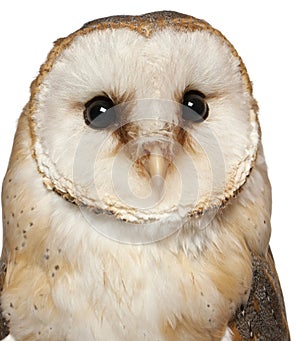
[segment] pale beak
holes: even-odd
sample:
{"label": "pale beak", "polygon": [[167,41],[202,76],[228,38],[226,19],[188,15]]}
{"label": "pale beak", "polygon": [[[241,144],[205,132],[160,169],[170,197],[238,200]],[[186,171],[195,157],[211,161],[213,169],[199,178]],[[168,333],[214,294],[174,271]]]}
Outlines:
{"label": "pale beak", "polygon": [[146,150],[149,153],[147,158],[143,162],[145,170],[147,171],[150,177],[151,181],[152,184],[156,187],[160,187],[164,185],[164,183],[170,163],[170,160],[165,156],[163,151],[159,144],[154,143],[150,146],[147,146]]}

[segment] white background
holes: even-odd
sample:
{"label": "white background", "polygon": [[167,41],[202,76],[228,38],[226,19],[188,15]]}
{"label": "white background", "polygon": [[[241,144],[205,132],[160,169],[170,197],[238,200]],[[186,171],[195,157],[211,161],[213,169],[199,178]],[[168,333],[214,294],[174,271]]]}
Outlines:
{"label": "white background", "polygon": [[77,29],[84,23],[95,18],[119,14],[140,14],[156,10],[171,9],[204,19],[223,32],[236,48],[246,64],[250,77],[254,84],[254,93],[260,105],[260,119],[263,135],[263,141],[273,189],[273,209],[272,224],[273,228],[271,244],[285,297],[287,311],[292,340],[300,340],[298,273],[299,269],[299,223],[297,217],[299,210],[298,194],[300,189],[299,182],[299,118],[300,88],[299,84],[300,38],[299,11],[297,1],[227,1],[198,1],[193,4],[191,1],[131,1],[97,0],[73,1],[53,0],[48,2],[31,0],[23,1],[3,1],[0,7],[1,48],[0,57],[0,82],[1,86],[0,117],[0,179],[4,176],[9,157],[18,116],[29,97],[29,85],[38,73],[40,64],[44,61],[53,41],[68,34]]}

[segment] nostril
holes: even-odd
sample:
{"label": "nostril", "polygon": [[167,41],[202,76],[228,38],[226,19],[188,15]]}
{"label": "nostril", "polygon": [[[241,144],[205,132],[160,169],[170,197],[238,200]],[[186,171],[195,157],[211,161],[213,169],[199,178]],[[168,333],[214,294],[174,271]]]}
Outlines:
{"label": "nostril", "polygon": [[143,150],[143,157],[146,158],[144,157],[149,157],[150,153],[151,153],[149,149],[145,148]]}
{"label": "nostril", "polygon": [[145,154],[142,159],[143,165],[145,169],[149,175],[151,179],[156,176],[160,177],[164,179],[165,179],[170,163],[170,159],[165,155],[165,148],[161,145],[157,143],[152,144],[143,150]]}
{"label": "nostril", "polygon": [[[165,136],[150,136],[152,137],[141,136],[135,140],[130,142],[125,146],[125,150],[127,155],[133,164],[136,170],[140,176],[144,176],[151,180],[153,176],[158,176],[165,179],[169,171],[174,168],[169,166],[173,165],[172,164],[175,156],[177,154],[176,141],[170,138],[166,138]],[[161,180],[152,180],[156,183],[161,183]]]}

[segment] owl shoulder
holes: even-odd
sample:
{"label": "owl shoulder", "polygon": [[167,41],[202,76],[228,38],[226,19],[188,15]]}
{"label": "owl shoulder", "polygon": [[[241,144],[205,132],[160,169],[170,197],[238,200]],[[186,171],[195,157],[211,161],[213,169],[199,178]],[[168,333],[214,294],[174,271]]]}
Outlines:
{"label": "owl shoulder", "polygon": [[229,325],[234,335],[233,340],[238,341],[254,340],[267,341],[274,340],[289,341],[290,337],[289,333],[284,302],[279,280],[275,267],[274,261],[270,247],[266,258],[255,254],[252,255],[252,264],[253,270],[252,285],[249,298],[246,304],[239,307]]}

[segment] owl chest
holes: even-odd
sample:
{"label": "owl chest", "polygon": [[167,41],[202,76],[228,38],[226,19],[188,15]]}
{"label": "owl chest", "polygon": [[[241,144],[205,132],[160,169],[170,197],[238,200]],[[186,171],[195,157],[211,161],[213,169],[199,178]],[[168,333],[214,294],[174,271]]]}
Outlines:
{"label": "owl chest", "polygon": [[[127,245],[110,240],[92,229],[83,218],[80,211],[66,204],[66,209],[64,213],[57,209],[51,217],[52,226],[48,227],[49,215],[45,213],[45,222],[34,219],[35,210],[31,211],[31,228],[26,234],[26,245],[22,248],[14,251],[15,257],[9,265],[7,280],[10,284],[3,292],[3,310],[8,319],[14,336],[19,340],[128,340],[183,340],[203,340],[218,340],[228,320],[228,310],[223,297],[203,269],[200,258],[186,256],[182,252],[174,253],[166,245],[154,243],[149,245]],[[15,234],[16,242],[23,242],[24,237],[23,231]],[[211,338],[211,329],[217,334],[216,338]],[[44,207],[55,207],[56,201]]]}
{"label": "owl chest", "polygon": [[[217,328],[216,321],[220,322],[220,311],[222,307],[222,299],[219,293],[209,282],[205,284],[196,263],[183,261],[166,253],[164,260],[159,257],[148,254],[141,254],[126,250],[113,255],[98,257],[93,254],[85,254],[86,259],[77,270],[57,276],[51,295],[56,312],[60,330],[66,329],[67,340],[75,340],[80,334],[80,340],[84,338],[91,340],[126,340],[177,340],[176,335],[185,335],[186,339],[194,340],[194,336],[200,337],[202,328]],[[69,325],[65,322],[69,320]]]}
{"label": "owl chest", "polygon": [[74,223],[73,229],[67,229],[64,224],[56,225],[40,243],[40,247],[33,248],[29,242],[22,255],[16,258],[14,264],[9,264],[9,277],[10,285],[3,293],[3,305],[5,314],[10,320],[11,329],[18,340],[122,340],[183,340],[219,340],[228,320],[228,310],[224,298],[203,269],[200,258],[187,256],[182,253],[174,253],[162,245],[153,244],[140,246],[126,245],[111,241],[82,225],[76,225],[76,216],[69,223]]}

